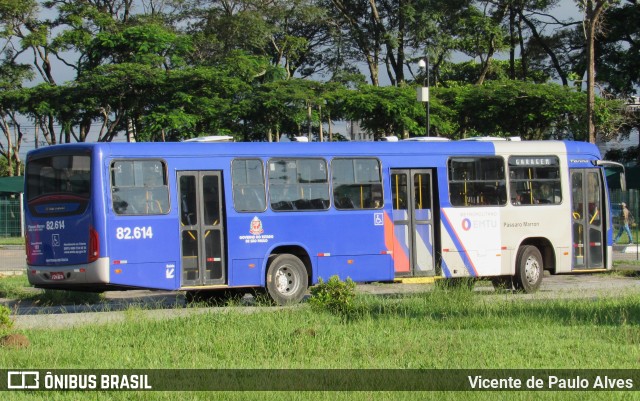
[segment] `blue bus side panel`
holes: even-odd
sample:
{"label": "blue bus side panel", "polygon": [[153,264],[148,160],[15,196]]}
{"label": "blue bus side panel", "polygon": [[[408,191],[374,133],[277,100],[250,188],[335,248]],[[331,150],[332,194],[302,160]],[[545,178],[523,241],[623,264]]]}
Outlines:
{"label": "blue bus side panel", "polygon": [[128,263],[120,264],[111,264],[111,284],[125,285],[148,288],[172,290],[177,289],[175,282],[178,275],[175,262],[164,262]]}
{"label": "blue bus side panel", "polygon": [[264,284],[264,280],[262,276],[263,266],[264,259],[255,258],[257,259],[233,259],[231,262],[231,268],[229,272],[229,283],[242,283],[242,285],[251,286],[260,286]]}
{"label": "blue bus side panel", "polygon": [[388,274],[392,271],[391,258],[386,255],[359,255],[357,256],[340,256],[318,257],[318,278],[322,278],[326,282],[331,276],[336,275],[342,280],[350,278],[354,281],[364,282],[369,281],[390,281],[394,278]]}
{"label": "blue bus side panel", "polygon": [[110,245],[110,275],[112,284],[138,286],[162,289],[178,289],[180,284],[179,266],[177,260],[180,256],[177,220],[176,215],[134,216],[115,216],[111,214],[110,224],[108,224],[107,240]]}
{"label": "blue bus side panel", "polygon": [[[312,282],[317,282],[319,273],[328,279],[322,271],[335,272],[348,260],[356,262],[348,272],[352,272],[351,279],[365,281],[384,281],[394,279],[391,256],[385,254],[384,220],[376,219],[376,214],[382,214],[382,210],[374,211],[358,211],[340,212],[336,211],[265,213],[247,214],[234,214],[228,220],[228,254],[242,256],[232,260],[233,271],[229,272],[229,284],[233,286],[254,285],[264,285],[266,274],[266,257],[273,253],[286,252],[279,247],[295,246],[302,249],[309,255],[312,265]],[[263,267],[259,273],[245,261],[249,259],[261,261]]]}

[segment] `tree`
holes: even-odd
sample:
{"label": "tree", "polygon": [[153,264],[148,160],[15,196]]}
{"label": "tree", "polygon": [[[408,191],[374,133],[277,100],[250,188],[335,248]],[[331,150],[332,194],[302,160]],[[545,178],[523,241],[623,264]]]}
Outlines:
{"label": "tree", "polygon": [[255,0],[242,0],[237,2],[219,1],[208,2],[203,8],[196,2],[184,18],[192,23],[187,31],[194,38],[195,48],[193,64],[213,65],[232,51],[241,51],[249,55],[269,58],[273,66],[281,67],[289,79],[297,73],[305,78],[323,69],[323,54],[330,45],[332,27],[324,8],[317,5],[315,0],[273,1]]}
{"label": "tree", "polygon": [[590,143],[595,143],[596,139],[595,111],[595,41],[601,27],[601,17],[605,9],[613,5],[618,3],[618,0],[575,0],[584,14],[584,30],[586,42],[587,68],[586,74],[587,76],[587,123],[588,139]]}
{"label": "tree", "polygon": [[373,85],[379,86],[379,78],[378,67],[381,60],[382,33],[381,28],[373,14],[377,13],[377,2],[366,0],[330,0],[325,6],[330,10],[331,14],[341,28],[339,39],[343,44],[339,47],[346,50],[347,56],[349,58],[365,62],[369,72],[369,77]]}
{"label": "tree", "polygon": [[[586,118],[584,106],[585,94],[557,84],[536,84],[520,81],[504,80],[502,81],[487,81],[483,86],[473,85],[454,86],[450,88],[437,88],[434,98],[438,100],[433,107],[451,109],[448,114],[454,120],[445,125],[456,129],[446,135],[452,138],[457,139],[473,136],[518,136],[527,140],[552,139],[564,139],[587,140],[582,134]],[[619,102],[605,102],[600,100],[596,119],[604,131],[617,132],[620,123],[618,110],[620,106]]]}
{"label": "tree", "polygon": [[481,66],[480,73],[475,84],[481,85],[484,81],[489,70],[492,59],[496,52],[504,49],[506,36],[502,29],[500,23],[504,17],[506,10],[505,4],[499,4],[488,12],[486,7],[484,13],[477,9],[473,8],[464,22],[462,30],[462,37],[459,43],[458,49],[473,58],[479,58]]}
{"label": "tree", "polygon": [[[577,23],[573,21],[561,21],[549,14],[550,8],[558,4],[555,0],[544,0],[546,1],[513,2],[512,14],[517,13],[518,18],[529,30],[531,35],[525,49],[524,44],[524,38],[520,37],[522,54],[522,68],[525,76],[528,72],[530,57],[533,62],[540,61],[544,57],[549,58],[539,64],[538,69],[547,70],[549,74],[554,73],[564,86],[569,86],[568,76],[572,66],[566,62],[567,55],[571,54],[574,49],[571,45],[572,33],[569,29]],[[556,32],[550,35],[546,35],[542,32],[550,26],[561,27]],[[513,46],[511,52],[513,55]]]}
{"label": "tree", "polygon": [[425,123],[422,119],[424,115],[424,110],[421,104],[415,101],[415,88],[407,85],[396,87],[379,87],[368,85],[355,90],[343,91],[342,112],[347,119],[361,122],[361,127],[374,134],[375,139],[392,135],[404,138],[424,132]]}
{"label": "tree", "polygon": [[6,140],[6,145],[0,141],[0,155],[4,157],[6,161],[6,168],[8,176],[20,175],[20,168],[21,164],[20,155],[20,150],[22,142],[26,134],[19,117],[19,110],[18,106],[24,99],[21,89],[22,81],[32,76],[31,70],[28,66],[17,63],[13,60],[4,59],[0,64],[0,129]]}
{"label": "tree", "polygon": [[[289,79],[276,81],[264,84],[256,88],[252,94],[252,105],[250,114],[250,119],[257,131],[262,131],[262,138],[266,138],[269,142],[274,141],[279,141],[283,134],[289,137],[307,135],[312,137],[313,127],[317,127],[321,124],[317,106],[324,104],[323,93],[324,84],[314,81],[299,79]],[[306,125],[307,130],[303,129]]]}
{"label": "tree", "polygon": [[598,81],[603,82],[608,91],[623,98],[633,95],[640,83],[640,23],[640,8],[636,1],[628,0],[622,7],[608,7],[604,13],[604,19],[608,21],[606,34],[596,45],[599,56],[596,60],[596,67],[598,71]]}

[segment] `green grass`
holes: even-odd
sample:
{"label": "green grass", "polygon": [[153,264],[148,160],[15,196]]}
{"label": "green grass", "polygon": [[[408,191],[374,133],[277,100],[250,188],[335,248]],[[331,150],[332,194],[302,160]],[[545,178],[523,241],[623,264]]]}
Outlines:
{"label": "green grass", "polygon": [[627,265],[632,266],[640,266],[640,260],[615,260],[614,259],[613,264],[614,267],[619,266],[623,266]]}
{"label": "green grass", "polygon": [[[156,321],[146,319],[144,311],[133,309],[127,312],[126,322],[107,325],[91,325],[59,330],[40,329],[22,331],[32,342],[27,349],[8,349],[0,352],[0,365],[14,369],[115,368],[182,368],[279,368],[310,369],[319,368],[478,369],[487,368],[520,369],[551,368],[636,369],[640,358],[640,295],[623,295],[613,298],[594,297],[576,300],[524,300],[516,294],[490,295],[459,291],[436,290],[404,297],[386,298],[358,295],[355,311],[346,316],[315,312],[307,305],[281,310],[266,307],[258,313],[246,313],[246,309],[222,310],[218,307],[207,313],[181,318]],[[447,393],[439,392],[409,393],[374,392],[316,393],[311,392],[163,393],[109,392],[85,394],[89,399],[156,399],[179,400],[212,399],[321,399],[460,399],[601,399],[604,394],[593,392],[538,393],[514,392]],[[80,393],[35,393],[20,399],[79,399]],[[634,394],[623,392],[607,393],[607,399],[633,399]]]}
{"label": "green grass", "polygon": [[41,306],[70,305],[86,304],[99,302],[102,298],[100,294],[69,291],[55,290],[41,290],[31,287],[26,276],[27,275],[15,275],[15,276],[0,277],[0,298],[8,298],[32,303]]}
{"label": "green grass", "polygon": [[0,245],[20,245],[24,246],[24,237],[0,237]]}
{"label": "green grass", "polygon": [[35,294],[31,289],[27,279],[25,275],[15,275],[13,276],[8,276],[4,277],[0,276],[0,298],[23,299],[29,298]]}

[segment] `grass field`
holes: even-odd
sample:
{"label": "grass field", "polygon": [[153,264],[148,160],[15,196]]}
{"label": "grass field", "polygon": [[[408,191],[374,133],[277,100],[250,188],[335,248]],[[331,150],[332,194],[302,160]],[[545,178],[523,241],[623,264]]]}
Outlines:
{"label": "grass field", "polygon": [[98,303],[101,299],[101,294],[56,290],[42,290],[33,288],[29,283],[26,275],[21,275],[2,277],[0,280],[0,298],[5,298],[28,301],[39,306],[66,305]]}
{"label": "grass field", "polygon": [[[18,369],[206,369],[212,368],[265,369],[373,369],[535,369],[546,368],[569,369],[636,369],[640,361],[640,295],[622,295],[614,298],[595,297],[577,300],[542,300],[524,301],[512,293],[496,298],[480,293],[439,289],[429,292],[393,298],[358,295],[355,310],[346,316],[314,311],[307,305],[280,310],[266,307],[258,313],[247,313],[245,308],[215,309],[210,312],[185,318],[154,321],[145,319],[144,311],[136,309],[127,310],[127,322],[101,326],[92,325],[60,330],[23,330],[32,344],[26,349],[0,348],[0,366]],[[596,392],[483,392],[258,392],[103,392],[89,393],[69,392],[11,393],[12,399],[72,400],[79,399],[162,399],[171,400],[214,399],[218,400],[361,399],[432,399],[436,400],[459,399],[489,400],[500,399],[571,399],[637,399],[633,392],[600,393]]]}
{"label": "grass field", "polygon": [[24,237],[0,237],[0,245],[20,245],[24,246]]}

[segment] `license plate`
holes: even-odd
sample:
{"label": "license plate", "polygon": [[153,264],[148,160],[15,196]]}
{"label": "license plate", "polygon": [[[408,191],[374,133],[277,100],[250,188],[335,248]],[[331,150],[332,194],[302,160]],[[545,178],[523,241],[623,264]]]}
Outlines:
{"label": "license plate", "polygon": [[65,277],[64,273],[60,272],[52,272],[54,273],[50,273],[50,279],[53,280],[64,280],[65,278]]}

